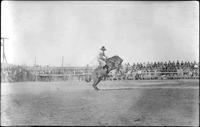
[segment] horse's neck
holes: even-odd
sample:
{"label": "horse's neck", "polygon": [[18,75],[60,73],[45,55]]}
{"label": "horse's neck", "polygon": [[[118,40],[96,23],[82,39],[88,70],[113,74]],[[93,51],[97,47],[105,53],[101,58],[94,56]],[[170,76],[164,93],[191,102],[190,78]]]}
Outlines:
{"label": "horse's neck", "polygon": [[[114,68],[109,67],[108,70],[109,73],[110,71],[115,70],[115,74],[117,71],[117,67],[112,67]],[[119,72],[121,72],[120,68],[118,71]]]}
{"label": "horse's neck", "polygon": [[108,69],[108,73],[109,72],[115,69],[109,67]]}

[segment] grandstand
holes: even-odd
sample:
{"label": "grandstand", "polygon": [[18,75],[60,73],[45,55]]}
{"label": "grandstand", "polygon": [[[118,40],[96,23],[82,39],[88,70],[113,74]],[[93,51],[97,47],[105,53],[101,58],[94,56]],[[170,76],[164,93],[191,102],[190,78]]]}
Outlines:
{"label": "grandstand", "polygon": [[[199,79],[199,62],[183,62],[183,60],[180,64],[178,60],[175,64],[175,62],[165,61],[166,62],[140,63],[134,63],[131,65],[128,63],[123,64],[119,72],[115,73],[110,73],[107,79],[105,80],[149,80],[178,79]],[[35,66],[15,65],[2,63],[1,70],[1,81],[4,82],[9,82],[30,81],[58,81],[63,80],[61,81],[76,79],[81,80],[85,80],[87,76],[91,74],[95,67],[88,66],[78,67],[62,67],[40,66]]]}

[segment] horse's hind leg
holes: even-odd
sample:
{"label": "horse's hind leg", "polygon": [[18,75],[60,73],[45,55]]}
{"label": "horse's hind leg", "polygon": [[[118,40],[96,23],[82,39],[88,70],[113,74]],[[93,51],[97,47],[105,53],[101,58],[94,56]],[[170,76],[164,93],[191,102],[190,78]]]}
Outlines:
{"label": "horse's hind leg", "polygon": [[97,86],[98,79],[94,81],[93,86],[95,90],[99,90]]}
{"label": "horse's hind leg", "polygon": [[95,90],[99,90],[99,87],[98,89],[97,85],[100,81],[102,79],[99,78],[95,80],[93,84],[93,86]]}

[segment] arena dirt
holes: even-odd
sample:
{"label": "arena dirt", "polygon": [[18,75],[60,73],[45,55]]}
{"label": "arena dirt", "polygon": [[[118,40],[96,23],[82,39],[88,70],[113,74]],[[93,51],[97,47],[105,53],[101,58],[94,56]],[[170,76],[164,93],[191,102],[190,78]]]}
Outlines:
{"label": "arena dirt", "polygon": [[[179,126],[183,125],[192,126],[199,126],[199,96],[198,81],[194,81],[112,81],[104,81],[99,84],[99,88],[103,89],[105,90],[97,91],[93,90],[90,83],[75,81],[69,82],[32,82],[22,83],[2,84],[1,88],[1,125],[78,125],[86,125],[107,126],[111,125],[124,126],[132,125],[130,126],[146,126],[153,125],[157,126],[162,125]],[[171,88],[178,85],[180,88]],[[162,88],[167,86],[170,88]],[[130,89],[122,89],[125,88],[132,88]],[[145,88],[147,86],[150,88]]]}

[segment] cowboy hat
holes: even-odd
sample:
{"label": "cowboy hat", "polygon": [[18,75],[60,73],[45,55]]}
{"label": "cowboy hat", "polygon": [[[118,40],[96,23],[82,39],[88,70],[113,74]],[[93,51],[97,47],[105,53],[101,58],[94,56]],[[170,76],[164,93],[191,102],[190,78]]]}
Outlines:
{"label": "cowboy hat", "polygon": [[100,50],[105,51],[106,49],[103,45]]}

